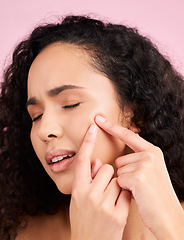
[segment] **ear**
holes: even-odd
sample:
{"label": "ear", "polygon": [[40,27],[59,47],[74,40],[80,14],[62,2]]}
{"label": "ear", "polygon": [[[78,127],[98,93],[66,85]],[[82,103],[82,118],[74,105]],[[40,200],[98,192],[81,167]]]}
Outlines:
{"label": "ear", "polygon": [[122,121],[122,126],[127,128],[134,132],[135,133],[140,133],[140,130],[135,124],[132,120],[132,119],[134,116],[133,110],[129,107],[128,106],[124,106],[123,112],[121,117]]}

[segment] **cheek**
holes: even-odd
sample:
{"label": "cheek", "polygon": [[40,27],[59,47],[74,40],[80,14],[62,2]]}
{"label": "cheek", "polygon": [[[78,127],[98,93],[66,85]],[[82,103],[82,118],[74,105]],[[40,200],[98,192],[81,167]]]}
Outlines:
{"label": "cheek", "polygon": [[104,164],[110,164],[114,166],[115,159],[122,155],[124,155],[125,147],[126,145],[121,141],[120,140],[113,137],[103,131],[99,129],[97,137],[93,154],[92,159],[92,160],[96,160],[94,159],[99,158],[102,162]]}
{"label": "cheek", "polygon": [[[96,158],[99,158],[102,162],[104,164],[106,163],[114,165],[114,162],[116,158],[124,154],[125,144],[121,141],[111,136],[110,135],[99,128],[98,127],[98,132],[92,157],[91,161],[93,162]],[[82,113],[82,117],[77,117],[71,121],[70,122],[70,137],[73,141],[77,150],[79,150],[87,130],[92,123],[94,123],[94,118],[97,114],[88,113],[86,116]],[[117,120],[113,119],[115,123]]]}
{"label": "cheek", "polygon": [[94,118],[89,118],[89,114],[88,116],[85,114],[81,114],[74,118],[73,118],[72,122],[70,119],[69,124],[69,125],[66,131],[68,133],[68,137],[71,139],[75,146],[76,150],[78,150],[79,149],[81,145],[88,128],[94,122],[93,119]]}
{"label": "cheek", "polygon": [[[73,115],[72,121],[67,120],[70,124],[67,129],[70,129],[70,136],[75,144],[77,151],[80,147],[87,130],[92,123],[94,123],[94,119],[97,114],[99,114],[107,118],[113,122],[117,124],[120,124],[119,120],[121,112],[121,110],[117,104],[116,102],[111,101],[111,103],[107,104],[102,104],[99,100],[98,103],[94,103],[86,109],[82,109],[81,113],[79,113],[74,116]],[[98,133],[93,154],[92,161],[96,159],[94,158],[98,158],[104,163],[108,163],[113,164],[114,160],[118,157],[124,152],[125,144],[121,141],[109,135],[99,128],[98,129]]]}

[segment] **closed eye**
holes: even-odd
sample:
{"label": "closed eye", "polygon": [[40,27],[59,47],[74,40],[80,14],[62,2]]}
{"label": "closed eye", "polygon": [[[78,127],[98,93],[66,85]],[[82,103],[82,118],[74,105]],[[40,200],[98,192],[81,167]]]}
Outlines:
{"label": "closed eye", "polygon": [[75,104],[70,105],[66,105],[61,108],[68,109],[69,109],[77,107],[81,104],[80,102]]}
{"label": "closed eye", "polygon": [[43,114],[41,114],[36,117],[32,119],[32,122],[34,122],[38,120],[42,117]]}
{"label": "closed eye", "polygon": [[[75,104],[70,105],[66,105],[61,108],[63,108],[68,110],[79,106],[81,103],[80,102]],[[43,114],[41,114],[36,117],[32,119],[32,122],[34,122],[38,120],[42,117]]]}

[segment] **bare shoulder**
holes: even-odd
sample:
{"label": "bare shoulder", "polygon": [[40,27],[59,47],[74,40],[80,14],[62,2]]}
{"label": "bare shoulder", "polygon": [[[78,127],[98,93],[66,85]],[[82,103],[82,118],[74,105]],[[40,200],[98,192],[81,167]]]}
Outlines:
{"label": "bare shoulder", "polygon": [[20,231],[16,239],[17,240],[43,240],[41,239],[48,240],[53,240],[57,239],[60,240],[67,239],[65,240],[70,239],[70,235],[69,228],[67,223],[67,219],[63,217],[61,213],[58,213],[54,215],[47,215],[43,214],[38,216],[33,217],[29,217],[28,222],[26,228]]}

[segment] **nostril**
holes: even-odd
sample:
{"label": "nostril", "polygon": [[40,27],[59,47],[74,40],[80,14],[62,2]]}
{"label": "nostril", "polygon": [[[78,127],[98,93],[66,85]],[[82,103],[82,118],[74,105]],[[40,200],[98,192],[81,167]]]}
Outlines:
{"label": "nostril", "polygon": [[[60,138],[62,138],[63,134],[63,129],[58,125],[60,124],[56,124],[54,123],[53,125],[47,122],[42,121],[40,125],[41,125],[38,130],[38,134],[40,139],[44,141],[49,141],[53,139]],[[43,119],[44,121],[44,118]]]}
{"label": "nostril", "polygon": [[50,134],[49,133],[48,138],[56,138],[56,135],[52,134]]}

